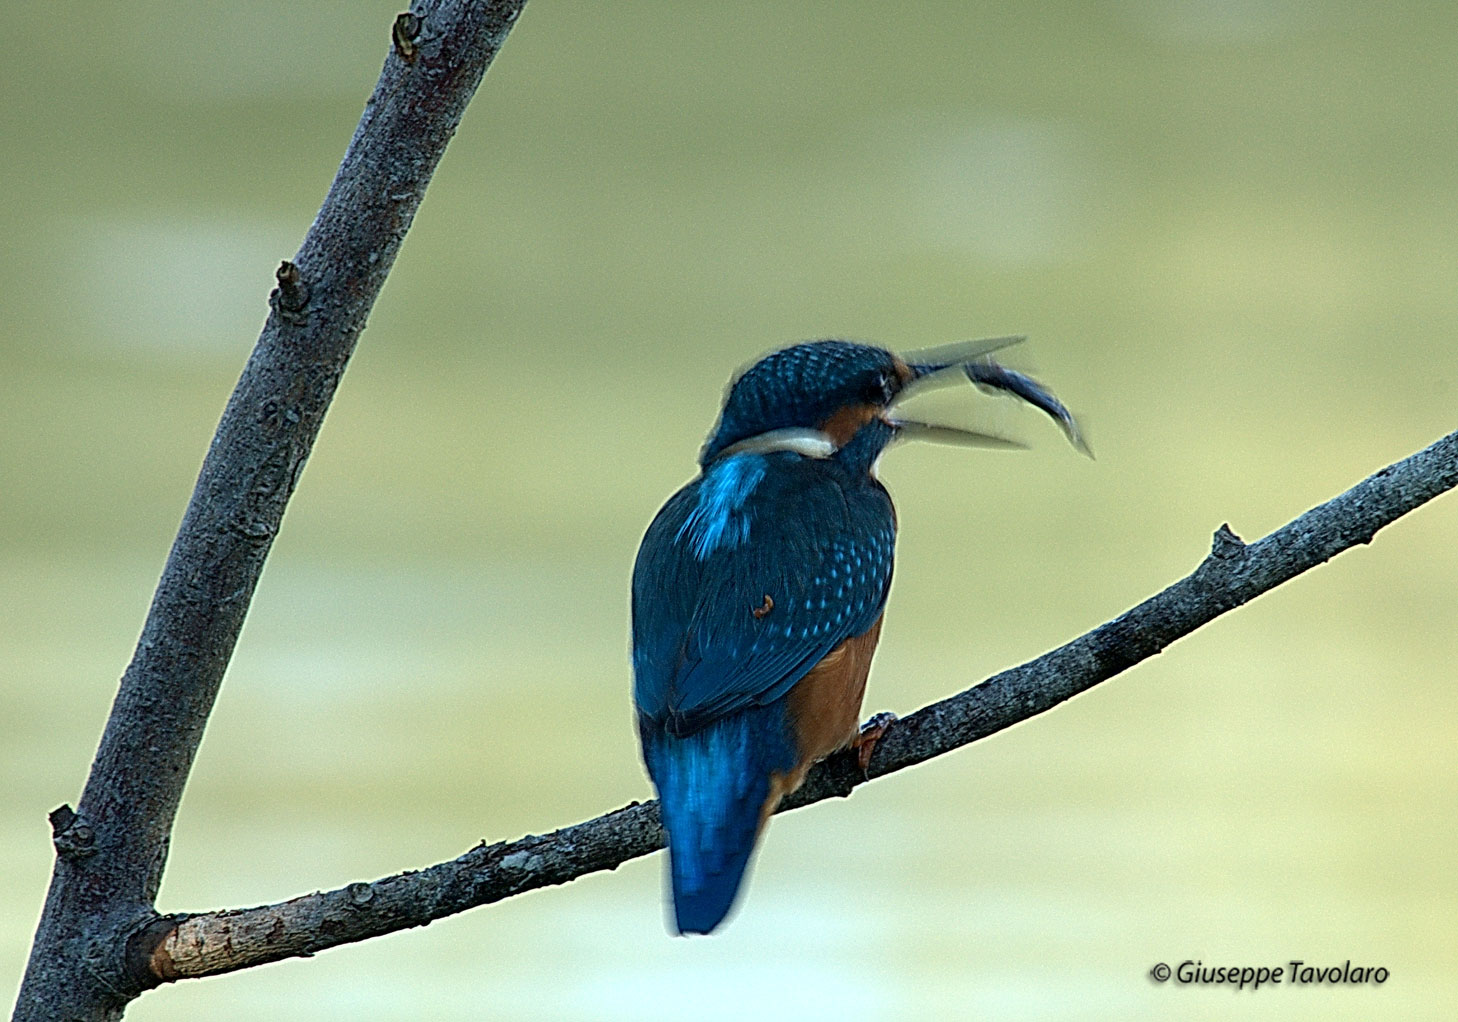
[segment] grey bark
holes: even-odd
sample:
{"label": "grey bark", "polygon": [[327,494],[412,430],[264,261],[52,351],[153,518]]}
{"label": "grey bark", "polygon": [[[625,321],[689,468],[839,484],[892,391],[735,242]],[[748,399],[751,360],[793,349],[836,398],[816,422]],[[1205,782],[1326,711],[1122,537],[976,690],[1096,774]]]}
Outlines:
{"label": "grey bark", "polygon": [[[551,834],[473,849],[449,863],[259,908],[162,917],[153,908],[173,819],[205,725],[269,548],[343,370],[460,115],[526,0],[423,0],[396,21],[392,49],[328,196],[295,259],[280,266],[269,319],[219,424],[132,660],[125,674],[78,807],[52,813],[57,862],[14,1015],[16,1020],[119,1018],[132,998],[157,983],[241,969],[405,928],[532,889],[566,882],[660,848],[662,839],[655,804],[636,804]],[[1211,553],[1193,574],[1117,619],[1053,652],[898,722],[882,740],[865,776],[843,755],[820,765],[785,809],[848,793],[858,784],[946,752],[1039,713],[1144,659],[1225,611],[1335,555],[1458,482],[1458,433],[1379,473],[1249,548],[1222,526]]]}
{"label": "grey bark", "polygon": [[63,807],[51,815],[58,858],[13,1017],[18,1020],[117,1018],[142,988],[123,953],[128,941],[151,924],[174,816],[204,728],[273,538],[349,357],[434,172],[480,80],[526,0],[422,0],[396,20],[390,53],[326,199],[295,258],[280,266],[268,320],[221,419],[164,569],[137,647],[121,683],[78,808]]}
{"label": "grey bark", "polygon": [[[819,764],[781,810],[849,794],[861,783],[925,761],[1030,718],[1156,654],[1177,639],[1352,546],[1368,543],[1380,528],[1458,484],[1458,436],[1458,432],[1383,470],[1248,547],[1224,524],[1215,532],[1211,550],[1193,573],[1115,619],[1053,651],[895,722],[880,741],[864,775],[850,754],[842,753]],[[657,803],[634,804],[549,834],[472,848],[456,859],[422,869],[261,907],[160,918],[133,941],[135,981],[157,983],[234,971],[428,923],[457,912],[617,866],[663,846]]]}

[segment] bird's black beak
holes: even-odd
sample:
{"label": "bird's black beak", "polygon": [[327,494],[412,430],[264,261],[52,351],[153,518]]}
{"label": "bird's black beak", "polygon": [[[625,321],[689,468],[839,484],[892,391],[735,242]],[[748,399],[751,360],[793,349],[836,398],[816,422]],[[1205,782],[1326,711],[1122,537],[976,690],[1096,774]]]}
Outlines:
{"label": "bird's black beak", "polygon": [[1042,410],[1057,422],[1073,447],[1092,458],[1092,452],[1075,417],[1048,389],[1027,375],[1001,366],[989,357],[991,353],[1020,342],[1026,338],[1015,336],[958,343],[911,353],[905,359],[912,376],[888,408],[893,423],[908,431],[908,437],[989,446],[1023,446],[1005,439],[955,428],[896,419],[893,408],[914,394],[967,379],[983,390],[1009,393]]}
{"label": "bird's black beak", "polygon": [[904,359],[913,376],[903,393],[954,381],[961,366],[980,360],[986,360],[991,353],[1025,341],[1025,336],[1008,336],[954,343],[907,353]]}

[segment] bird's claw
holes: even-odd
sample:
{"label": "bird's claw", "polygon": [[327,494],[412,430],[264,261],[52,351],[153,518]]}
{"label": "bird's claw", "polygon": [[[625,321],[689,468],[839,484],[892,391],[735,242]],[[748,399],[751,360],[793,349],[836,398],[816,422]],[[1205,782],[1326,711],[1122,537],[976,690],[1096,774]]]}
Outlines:
{"label": "bird's claw", "polygon": [[889,728],[898,718],[894,713],[882,711],[876,714],[860,726],[858,733],[851,741],[850,746],[855,752],[859,768],[863,773],[867,773],[876,744]]}

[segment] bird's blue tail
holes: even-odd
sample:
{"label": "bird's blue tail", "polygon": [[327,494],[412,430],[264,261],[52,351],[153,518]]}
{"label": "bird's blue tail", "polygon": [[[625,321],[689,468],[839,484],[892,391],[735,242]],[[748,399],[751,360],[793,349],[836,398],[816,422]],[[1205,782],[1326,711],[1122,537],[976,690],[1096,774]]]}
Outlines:
{"label": "bird's blue tail", "polygon": [[646,723],[643,728],[645,760],[659,794],[662,817],[667,832],[676,926],[680,933],[709,933],[724,919],[734,902],[755,845],[761,809],[769,795],[771,771],[788,771],[794,763],[794,746],[787,729],[783,699],[770,705],[734,713],[680,739]]}

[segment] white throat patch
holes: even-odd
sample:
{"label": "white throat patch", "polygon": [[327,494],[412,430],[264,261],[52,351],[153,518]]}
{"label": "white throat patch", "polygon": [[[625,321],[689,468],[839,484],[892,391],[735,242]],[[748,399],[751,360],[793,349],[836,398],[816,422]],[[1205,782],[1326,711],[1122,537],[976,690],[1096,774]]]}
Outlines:
{"label": "white throat patch", "polygon": [[720,457],[742,454],[765,454],[777,452],[794,452],[806,457],[821,459],[828,458],[836,452],[836,446],[829,436],[821,431],[808,428],[792,427],[769,431],[746,438],[724,449]]}

